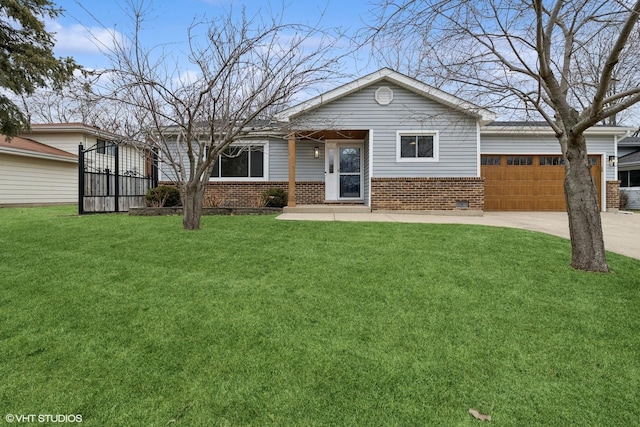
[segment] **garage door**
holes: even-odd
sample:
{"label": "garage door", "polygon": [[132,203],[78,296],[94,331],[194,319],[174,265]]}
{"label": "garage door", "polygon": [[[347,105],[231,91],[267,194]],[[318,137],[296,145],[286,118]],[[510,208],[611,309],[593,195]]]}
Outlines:
{"label": "garage door", "polygon": [[[566,211],[563,183],[564,177],[564,162],[562,156],[554,155],[481,155],[481,174],[485,179],[485,210],[490,211]],[[599,201],[601,204],[601,171],[600,156],[589,156],[591,164],[591,172],[597,187]]]}

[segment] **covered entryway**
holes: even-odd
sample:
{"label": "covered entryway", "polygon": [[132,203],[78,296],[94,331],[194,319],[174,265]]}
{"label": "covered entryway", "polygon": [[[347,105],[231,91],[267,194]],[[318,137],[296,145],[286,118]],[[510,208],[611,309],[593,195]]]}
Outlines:
{"label": "covered entryway", "polygon": [[[485,178],[484,189],[484,210],[489,211],[562,211],[566,210],[563,181],[565,172],[563,157],[558,155],[481,155],[481,176]],[[589,156],[591,164],[591,172],[596,185],[600,206],[602,206],[601,178],[602,174],[601,156]]]}
{"label": "covered entryway", "polygon": [[[367,201],[369,189],[369,174],[370,132],[366,130],[298,130],[289,135],[288,144],[288,175],[289,179],[288,192],[288,208],[297,208],[296,181],[301,185],[311,179],[315,182],[321,179],[324,185],[323,197],[320,203],[358,205],[368,206]],[[323,167],[318,168],[320,160]]]}

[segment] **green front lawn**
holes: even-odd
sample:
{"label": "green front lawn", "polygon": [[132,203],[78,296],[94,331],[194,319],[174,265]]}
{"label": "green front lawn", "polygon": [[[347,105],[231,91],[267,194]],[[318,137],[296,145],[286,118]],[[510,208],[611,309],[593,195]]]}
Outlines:
{"label": "green front lawn", "polygon": [[476,226],[381,223],[299,222],[276,221],[273,217],[204,217],[200,232],[183,232],[180,217],[131,217],[124,215],[75,216],[73,207],[0,209],[0,414],[80,414],[85,426],[246,426],[384,425],[457,426],[484,425],[467,413],[471,407],[491,416],[495,426],[628,426],[640,424],[640,261],[609,253],[612,274],[605,275],[571,271],[568,241],[529,231]]}

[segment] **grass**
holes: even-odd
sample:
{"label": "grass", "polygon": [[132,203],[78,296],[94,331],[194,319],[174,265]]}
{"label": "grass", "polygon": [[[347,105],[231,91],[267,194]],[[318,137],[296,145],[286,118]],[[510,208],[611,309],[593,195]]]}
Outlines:
{"label": "grass", "polygon": [[75,216],[72,207],[0,209],[0,414],[81,414],[84,426],[256,426],[385,425],[470,426],[483,424],[468,414],[470,407],[491,415],[495,426],[631,426],[640,424],[640,261],[609,253],[610,275],[572,271],[567,240],[528,231],[476,226],[381,223],[286,222],[267,217],[204,217],[200,232],[183,232],[180,217],[131,217],[123,215]]}

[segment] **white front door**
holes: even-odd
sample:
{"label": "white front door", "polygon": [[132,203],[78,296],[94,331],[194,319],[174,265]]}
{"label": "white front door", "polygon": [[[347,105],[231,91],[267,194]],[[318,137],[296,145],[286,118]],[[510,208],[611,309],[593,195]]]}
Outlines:
{"label": "white front door", "polygon": [[327,142],[325,146],[325,196],[327,201],[348,200],[362,200],[362,153],[363,145],[347,144]]}

